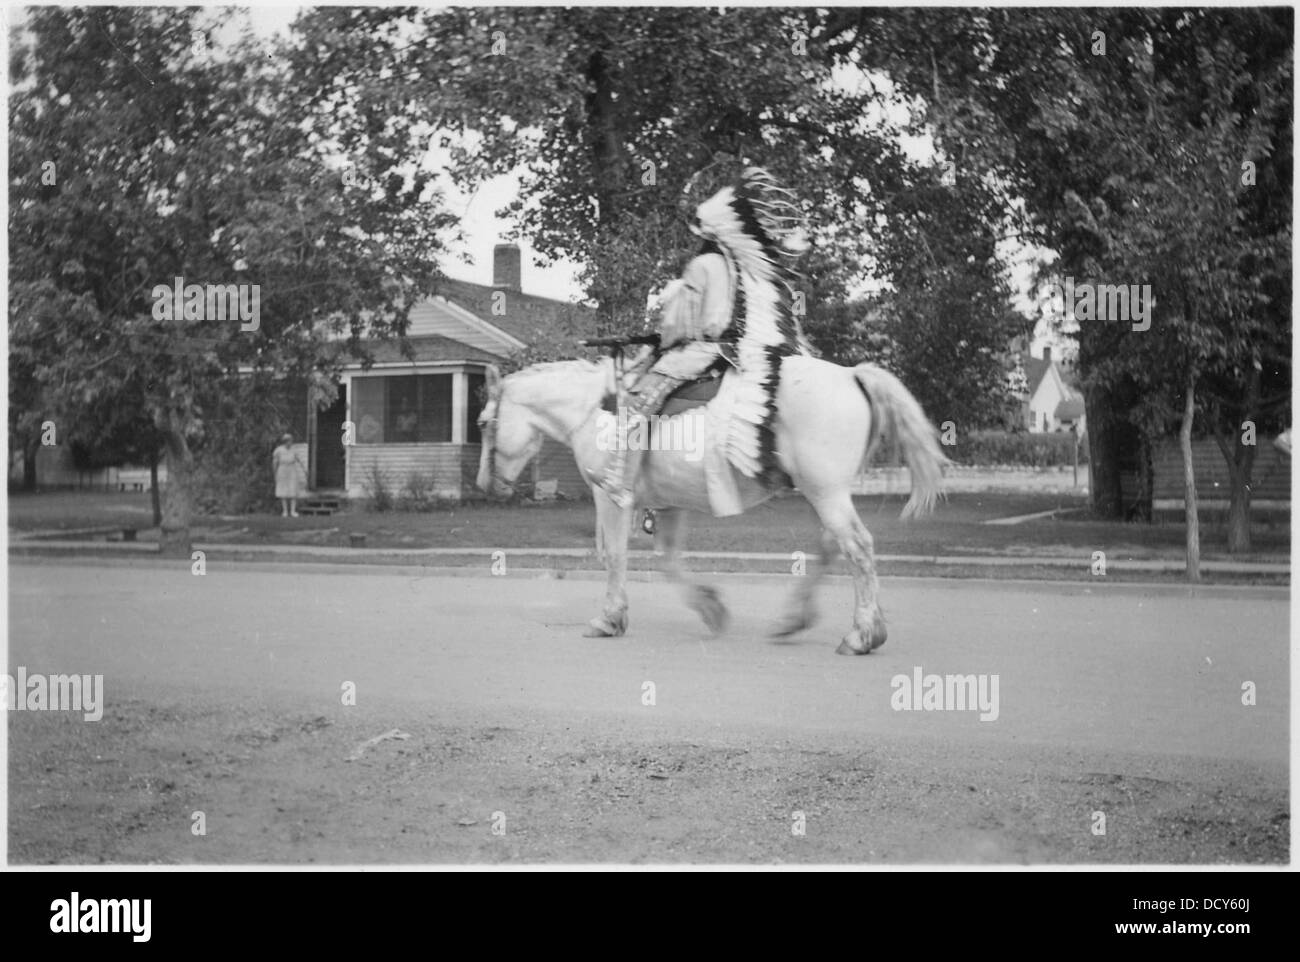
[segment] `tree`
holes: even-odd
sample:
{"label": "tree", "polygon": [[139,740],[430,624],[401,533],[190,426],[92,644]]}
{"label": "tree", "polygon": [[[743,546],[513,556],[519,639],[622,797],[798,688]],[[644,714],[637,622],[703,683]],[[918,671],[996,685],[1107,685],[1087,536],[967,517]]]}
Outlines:
{"label": "tree", "polygon": [[[939,162],[928,185],[923,182],[893,202],[895,214],[883,228],[876,256],[894,284],[878,297],[889,352],[887,364],[898,373],[936,421],[952,421],[962,432],[1002,424],[1009,403],[1010,344],[1015,337],[1028,333],[1029,321],[1012,308],[1010,291],[996,246],[1002,219],[995,194],[981,180]],[[943,170],[953,170],[951,187],[938,181]]]}
{"label": "tree", "polygon": [[[344,183],[332,146],[314,132],[329,119],[312,113],[294,74],[247,34],[228,49],[213,50],[208,37],[234,14],[175,8],[33,8],[15,45],[10,110],[11,344],[26,357],[52,408],[73,425],[101,404],[128,397],[153,424],[164,446],[168,477],[162,508],[162,550],[188,555],[195,445],[204,438],[205,416],[240,379],[266,380],[290,372],[326,374],[338,352],[321,350],[327,336],[402,333],[410,304],[433,288],[438,234],[449,222],[425,194],[428,176],[404,171],[390,157],[374,156],[365,182]],[[185,284],[236,286],[249,317],[213,320],[201,303],[173,318],[164,307],[177,277]]]}
{"label": "tree", "polygon": [[[908,283],[899,272],[916,264],[886,254],[904,238],[892,225],[943,224],[937,205],[952,207],[933,170],[907,160],[884,110],[892,93],[863,75],[856,85],[836,77],[830,59],[821,52],[824,13],[812,10],[645,8],[505,8],[426,11],[319,8],[302,18],[300,58],[322,64],[316,103],[339,106],[340,124],[351,125],[357,105],[370,101],[428,129],[433,146],[448,153],[452,177],[467,191],[492,175],[522,170],[521,194],[507,211],[543,256],[571,258],[584,265],[583,286],[599,311],[602,334],[641,329],[647,293],[677,273],[699,244],[689,233],[680,190],[691,176],[721,153],[767,167],[795,192],[811,218],[813,244],[798,281],[808,338],[824,353],[846,363],[887,352],[878,319],[850,295],[869,271],[897,285]],[[958,238],[939,252],[983,305],[1006,304],[985,232]],[[1006,312],[1001,305],[964,314],[976,342],[1001,340]],[[913,299],[897,330],[910,336],[951,304]],[[917,380],[936,362],[916,344],[897,355],[910,367],[899,374]],[[982,361],[967,393],[980,396],[990,381],[980,351],[971,352]],[[941,381],[964,379],[966,368],[948,366]]]}
{"label": "tree", "polygon": [[[1290,333],[1283,304],[1289,304],[1292,14],[1290,10],[1003,10],[834,11],[827,23],[827,52],[841,62],[851,57],[881,70],[921,104],[941,149],[1001,188],[1023,239],[1057,251],[1056,273],[1084,282],[1105,280],[1108,273],[1151,280],[1164,323],[1179,326],[1177,364],[1184,377],[1171,402],[1164,394],[1169,354],[1157,364],[1112,363],[1116,356],[1151,359],[1118,324],[1080,324],[1078,336],[1087,403],[1095,509],[1104,514],[1120,514],[1118,460],[1125,431],[1159,432],[1185,410],[1187,383],[1215,384],[1224,418],[1250,408],[1256,357],[1273,385],[1272,398],[1289,394]],[[1248,501],[1249,454],[1225,447],[1239,503]],[[1245,160],[1272,189],[1250,193],[1239,189]],[[1211,280],[1229,285],[1223,297],[1213,295]],[[1234,528],[1240,536],[1244,510],[1237,510]]]}
{"label": "tree", "polygon": [[[771,168],[780,179],[800,186],[800,199],[834,224],[837,212],[861,199],[851,189],[851,179],[901,163],[888,136],[857,130],[870,95],[834,91],[827,65],[807,54],[808,23],[790,11],[673,9],[519,8],[364,11],[319,8],[302,17],[300,58],[322,62],[317,104],[351,103],[338,114],[341,125],[354,125],[350,111],[369,101],[427,126],[432,145],[449,153],[451,176],[467,190],[493,175],[522,170],[522,191],[509,212],[544,256],[571,258],[586,266],[585,285],[610,332],[641,322],[647,293],[670,276],[695,245],[679,206],[681,187],[721,151]],[[339,50],[362,51],[362,56],[338,57]]]}

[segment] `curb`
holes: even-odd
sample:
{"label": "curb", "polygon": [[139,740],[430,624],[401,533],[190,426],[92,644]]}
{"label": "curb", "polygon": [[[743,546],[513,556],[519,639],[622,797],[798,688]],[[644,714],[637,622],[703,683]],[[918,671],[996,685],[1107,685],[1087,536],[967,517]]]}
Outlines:
{"label": "curb", "polygon": [[[400,548],[362,548],[304,545],[248,545],[195,543],[192,547],[210,557],[261,558],[274,562],[311,561],[317,563],[394,565],[379,559],[404,559],[415,563],[425,559],[456,558],[481,558],[490,560],[496,550],[518,557],[583,559],[592,563],[594,570],[604,570],[593,550],[573,548],[512,548],[484,547],[404,549]],[[1035,567],[1076,568],[1087,573],[1091,562],[1090,553],[1076,558],[1055,556],[913,555],[881,555],[876,556],[877,563],[943,567],[1031,568]],[[101,557],[118,555],[147,556],[157,555],[157,545],[146,542],[64,541],[21,541],[9,543],[10,556],[66,556],[73,553]],[[1290,576],[1290,564],[1204,560],[1200,566],[1205,573]],[[685,551],[681,555],[686,560],[744,561],[789,564],[792,553]],[[1181,560],[1108,558],[1106,569],[1123,572],[1182,572],[1185,566]],[[657,557],[656,553],[645,549],[628,551],[628,560],[649,561]]]}
{"label": "curb", "polygon": [[[891,584],[923,586],[930,590],[958,590],[971,585],[994,591],[1048,590],[1070,596],[1113,594],[1210,599],[1215,598],[1290,602],[1290,586],[1205,584],[1197,585],[1163,582],[1082,580],[1064,581],[1027,578],[937,577],[932,575],[882,574],[879,580]],[[607,576],[602,568],[568,569],[513,567],[503,576],[493,576],[487,567],[385,564],[288,560],[248,560],[218,555],[215,560],[238,561],[240,572],[406,577],[415,580],[441,578],[477,578],[501,580],[604,582]],[[22,563],[35,565],[68,563],[97,567],[121,567],[156,570],[174,570],[177,564],[188,565],[187,559],[163,559],[154,554],[135,553],[123,559],[104,555],[70,558],[33,552],[22,554]],[[795,576],[784,572],[692,572],[686,574],[694,580],[703,577],[720,584],[787,583]],[[658,570],[629,568],[626,574],[628,583],[669,583],[665,575]],[[835,572],[824,575],[823,582],[850,586],[853,580],[850,574]],[[219,573],[209,568],[209,577]]]}

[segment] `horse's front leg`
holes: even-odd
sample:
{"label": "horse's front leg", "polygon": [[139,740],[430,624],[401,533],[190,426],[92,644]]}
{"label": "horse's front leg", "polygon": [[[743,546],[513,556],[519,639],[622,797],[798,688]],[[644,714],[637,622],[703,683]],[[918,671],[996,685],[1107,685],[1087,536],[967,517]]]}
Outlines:
{"label": "horse's front leg", "polygon": [[660,556],[660,568],[670,580],[682,590],[685,601],[692,609],[698,612],[711,632],[717,634],[724,630],[729,620],[729,613],[716,588],[698,583],[686,576],[681,555],[686,511],[676,508],[657,509],[655,517],[656,549]]}
{"label": "horse's front leg", "polygon": [[597,549],[607,569],[607,585],[602,615],[592,619],[584,633],[585,637],[610,637],[623,635],[627,627],[627,609],[626,578],[630,517],[630,509],[619,508],[602,489],[593,488],[597,509]]}
{"label": "horse's front leg", "polygon": [[797,633],[813,626],[818,618],[815,601],[816,590],[831,566],[838,559],[840,552],[837,538],[828,529],[822,529],[818,558],[798,580],[786,610],[772,632],[772,637],[785,637]]}

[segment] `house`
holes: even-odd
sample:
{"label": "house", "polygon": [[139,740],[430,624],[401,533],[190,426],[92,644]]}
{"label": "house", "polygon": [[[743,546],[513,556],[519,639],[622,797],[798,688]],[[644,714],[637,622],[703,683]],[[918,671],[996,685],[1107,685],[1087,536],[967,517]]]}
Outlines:
{"label": "house", "polygon": [[[593,309],[522,292],[521,252],[516,244],[497,244],[494,250],[494,278],[492,286],[447,279],[440,284],[438,294],[415,305],[410,312],[405,354],[396,340],[365,342],[374,364],[367,368],[351,354],[343,363],[335,402],[319,409],[308,387],[305,433],[308,457],[308,487],[314,492],[356,498],[371,497],[379,483],[395,493],[416,488],[435,497],[458,498],[477,493],[474,486],[482,448],[478,423],[487,369],[544,336],[551,338],[571,336],[575,343],[594,329]],[[587,497],[590,493],[569,450],[548,439],[532,468],[531,481],[555,481],[559,493],[566,497]]]}
{"label": "house", "polygon": [[[94,490],[111,492],[130,491],[147,491],[151,489],[151,474],[148,466],[125,464],[118,466],[88,466],[80,462],[75,445],[58,444],[39,447],[36,452],[36,476],[41,489]],[[22,451],[10,455],[9,482],[12,486],[20,483],[23,475]],[[161,463],[157,466],[160,485],[168,480],[166,465]]]}
{"label": "house", "polygon": [[[475,483],[482,448],[478,423],[487,368],[540,341],[574,342],[595,333],[595,309],[525,293],[522,289],[522,256],[517,244],[498,244],[494,249],[492,285],[447,279],[440,282],[437,294],[411,307],[405,343],[375,339],[361,344],[373,362],[367,367],[360,356],[341,356],[336,399],[322,407],[321,390],[301,377],[285,377],[255,415],[285,426],[300,443],[308,469],[308,503],[335,504],[345,498],[371,498],[380,483],[393,494],[418,490],[422,496],[455,499],[478,495]],[[149,487],[148,467],[90,467],[79,462],[71,445],[56,445],[37,450],[37,476],[42,487],[139,491]],[[567,499],[591,496],[569,449],[548,438],[523,481],[541,484]],[[23,475],[22,460],[10,454],[10,483],[17,483]],[[225,424],[229,413],[213,412],[209,424]],[[334,348],[345,353],[348,345],[340,338]],[[166,466],[160,466],[160,479],[166,481]]]}
{"label": "house", "polygon": [[[1257,443],[1250,488],[1252,508],[1256,511],[1289,511],[1291,500],[1291,459],[1285,448],[1262,436]],[[1199,508],[1206,512],[1226,512],[1230,502],[1231,483],[1227,464],[1214,438],[1199,438],[1192,441],[1192,460]],[[1156,444],[1152,457],[1152,508],[1156,513],[1185,511],[1185,487],[1183,457],[1178,438],[1169,437]]]}
{"label": "house", "polygon": [[1081,435],[1085,430],[1084,398],[1080,390],[1075,386],[1069,372],[1053,357],[1051,346],[1043,346],[1041,359],[1026,353],[1022,355],[1021,361],[1027,384],[1027,391],[1022,409],[1025,427],[1032,433],[1076,431]]}

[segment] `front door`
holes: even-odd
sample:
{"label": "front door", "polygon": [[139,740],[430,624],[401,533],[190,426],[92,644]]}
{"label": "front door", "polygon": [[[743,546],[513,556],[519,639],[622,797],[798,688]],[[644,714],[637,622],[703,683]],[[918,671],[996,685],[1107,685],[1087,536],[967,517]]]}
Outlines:
{"label": "front door", "polygon": [[345,485],[345,460],[346,456],[342,433],[347,408],[346,385],[340,385],[337,399],[330,407],[317,412],[316,441],[317,445],[314,488],[318,490],[342,490]]}

